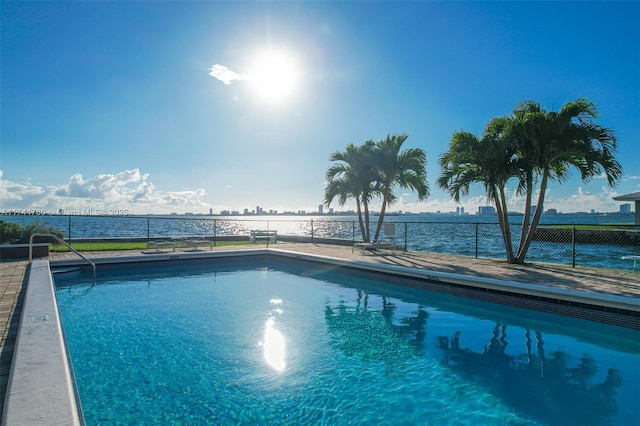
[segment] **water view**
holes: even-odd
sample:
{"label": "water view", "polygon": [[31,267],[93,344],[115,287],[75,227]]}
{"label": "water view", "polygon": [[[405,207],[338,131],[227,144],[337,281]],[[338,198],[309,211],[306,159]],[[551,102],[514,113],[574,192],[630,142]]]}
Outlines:
{"label": "water view", "polygon": [[[357,218],[350,216],[134,216],[127,217],[93,216],[5,216],[2,220],[19,222],[26,224],[36,221],[53,226],[72,239],[89,238],[151,238],[197,236],[219,237],[249,234],[252,229],[273,229],[281,236],[287,235],[357,241],[361,239]],[[545,240],[533,242],[526,261],[621,269],[629,268],[629,262],[622,260],[622,256],[639,254],[640,230],[630,229],[609,234],[592,234],[580,225],[603,225],[605,230],[614,225],[633,221],[633,215],[582,215],[542,215],[541,226],[566,225],[563,230],[553,232]],[[496,217],[488,215],[464,215],[417,214],[413,215],[387,215],[381,238],[402,246],[411,251],[451,254],[475,257],[505,259],[505,252]],[[519,237],[521,216],[512,216],[512,231],[514,240]],[[576,240],[572,241],[572,225],[576,225]],[[617,240],[611,237],[615,234],[626,238]]]}

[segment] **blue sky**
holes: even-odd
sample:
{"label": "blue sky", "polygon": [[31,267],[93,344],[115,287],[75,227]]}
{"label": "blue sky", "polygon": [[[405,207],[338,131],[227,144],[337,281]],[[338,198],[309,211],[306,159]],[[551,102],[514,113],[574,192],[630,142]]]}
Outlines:
{"label": "blue sky", "polygon": [[[352,142],[357,144],[396,133],[409,133],[405,147],[426,150],[431,197],[418,204],[415,195],[399,189],[400,200],[392,210],[419,211],[452,211],[457,205],[434,184],[440,172],[437,161],[447,147],[453,132],[464,129],[480,134],[489,119],[509,113],[519,102],[530,98],[553,110],[578,97],[586,97],[600,107],[599,124],[616,129],[625,177],[615,189],[608,188],[603,178],[584,184],[577,178],[550,186],[545,207],[565,211],[617,211],[620,205],[610,197],[640,190],[640,2],[68,2],[2,2],[1,82],[0,209],[126,209],[133,213],[198,212],[252,209],[259,205],[265,209],[314,211],[322,201],[330,154]],[[487,203],[480,185],[461,201],[467,212]],[[273,68],[281,79],[262,75],[267,51],[281,59]],[[210,75],[213,65],[237,79]],[[511,200],[512,210],[521,210],[522,199]]]}

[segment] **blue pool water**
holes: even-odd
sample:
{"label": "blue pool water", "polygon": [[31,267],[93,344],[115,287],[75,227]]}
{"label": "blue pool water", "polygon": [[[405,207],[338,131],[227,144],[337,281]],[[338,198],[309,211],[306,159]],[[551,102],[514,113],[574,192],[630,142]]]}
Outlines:
{"label": "blue pool water", "polygon": [[95,285],[58,280],[56,293],[87,424],[450,424],[517,425],[552,424],[637,424],[640,395],[640,342],[636,331],[390,285],[338,270],[313,271],[306,265],[277,265],[246,265],[216,270],[213,266],[171,270],[135,270],[104,277]]}

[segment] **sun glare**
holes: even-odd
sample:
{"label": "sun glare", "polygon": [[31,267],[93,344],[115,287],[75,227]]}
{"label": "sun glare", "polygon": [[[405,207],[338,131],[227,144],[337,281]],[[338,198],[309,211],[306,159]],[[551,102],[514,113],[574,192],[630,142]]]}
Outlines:
{"label": "sun glare", "polygon": [[281,371],[285,369],[286,365],[285,356],[285,340],[283,334],[274,327],[274,319],[271,318],[266,322],[263,346],[264,358],[269,365],[277,371]]}
{"label": "sun glare", "polygon": [[283,52],[269,51],[258,56],[250,73],[252,85],[258,96],[263,100],[271,104],[277,104],[282,102],[291,97],[298,88],[299,78],[299,69],[293,57]]}

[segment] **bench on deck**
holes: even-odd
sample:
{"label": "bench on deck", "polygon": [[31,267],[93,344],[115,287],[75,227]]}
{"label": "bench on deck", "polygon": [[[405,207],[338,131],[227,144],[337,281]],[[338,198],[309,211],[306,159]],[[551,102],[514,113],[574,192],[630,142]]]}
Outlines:
{"label": "bench on deck", "polygon": [[633,260],[633,263],[632,270],[625,273],[621,276],[632,274],[636,277],[638,276],[638,272],[640,272],[640,256],[638,255],[628,255],[620,257],[623,260]]}
{"label": "bench on deck", "polygon": [[199,246],[206,245],[210,246],[210,250],[213,250],[213,241],[205,239],[192,238],[188,238],[181,241],[188,247],[192,248],[193,251],[197,251]]}
{"label": "bench on deck", "polygon": [[352,250],[352,254],[356,248],[361,249],[363,256],[367,250],[381,250],[385,249],[390,250],[399,250],[404,251],[404,247],[396,244],[384,242],[369,243],[360,242],[353,244]]}
{"label": "bench on deck", "polygon": [[161,247],[169,247],[173,249],[173,251],[176,251],[176,241],[163,240],[161,241],[152,241],[148,242],[148,248],[155,248],[156,252],[159,252]]}
{"label": "bench on deck", "polygon": [[256,243],[255,242],[260,239],[266,239],[268,244],[270,242],[275,244],[277,240],[277,231],[261,230],[251,230],[250,233],[250,242]]}

